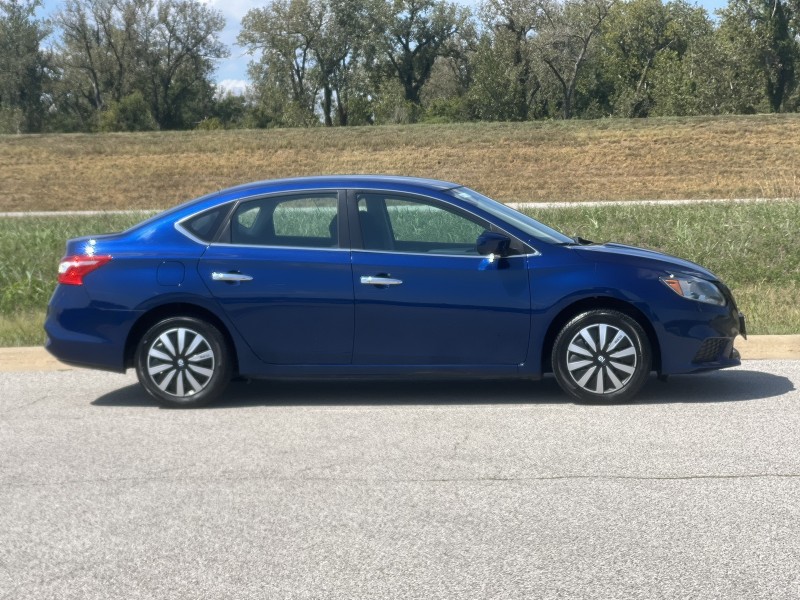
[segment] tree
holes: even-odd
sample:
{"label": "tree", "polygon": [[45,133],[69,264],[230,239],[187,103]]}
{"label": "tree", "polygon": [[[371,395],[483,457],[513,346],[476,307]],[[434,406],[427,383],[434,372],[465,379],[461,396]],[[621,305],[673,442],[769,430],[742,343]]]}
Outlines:
{"label": "tree", "polygon": [[796,2],[794,8],[785,0],[730,0],[727,8],[718,11],[721,19],[720,33],[735,52],[741,55],[743,60],[757,68],[761,75],[770,109],[775,113],[784,110],[786,102],[796,85],[796,65],[800,57],[800,48],[797,43],[800,38],[800,15],[793,14],[798,7]]}
{"label": "tree", "polygon": [[[713,37],[713,26],[704,9],[690,5],[683,0],[674,0],[665,4],[658,0],[631,0],[613,5],[603,25],[600,41],[600,66],[603,77],[613,89],[611,100],[614,114],[626,117],[647,117],[654,109],[656,92],[664,100],[669,92],[668,87],[676,85],[684,56],[690,62],[698,58],[694,53],[702,46],[705,53],[711,51],[707,44],[702,44],[703,40],[710,42]],[[679,88],[701,86],[706,83],[692,76]],[[670,85],[661,85],[662,73],[669,70],[671,81]],[[687,63],[689,74],[697,71],[696,65]]]}
{"label": "tree", "polygon": [[421,105],[421,90],[430,77],[437,58],[455,54],[457,35],[469,28],[470,14],[469,10],[443,0],[378,0],[373,17],[373,32],[377,53],[386,60],[387,69],[402,87],[405,101],[416,107]]}
{"label": "tree", "polygon": [[321,110],[323,123],[327,126],[350,124],[353,118],[360,123],[365,121],[364,106],[369,103],[370,83],[365,64],[366,41],[370,32],[367,27],[369,7],[367,0],[275,0],[263,8],[250,10],[243,20],[239,43],[247,47],[250,53],[260,53],[259,59],[251,63],[250,71],[262,106],[275,115],[275,122],[286,125],[310,125],[318,122],[317,107]]}
{"label": "tree", "polygon": [[[317,91],[317,78],[311,73],[314,67],[313,46],[320,35],[324,18],[324,7],[315,0],[273,0],[265,8],[249,10],[243,19],[238,43],[248,48],[249,53],[261,52],[260,59],[250,64],[250,75],[264,104],[273,104],[276,117],[286,124],[307,124],[314,120],[314,109]],[[299,117],[287,123],[285,119],[292,111]]]}
{"label": "tree", "polygon": [[652,70],[658,55],[673,48],[677,41],[670,20],[668,8],[659,0],[632,0],[616,4],[611,10],[603,25],[601,40],[602,50],[602,67],[605,77],[611,80],[614,90],[612,102],[615,114],[626,117],[646,117],[652,105]]}
{"label": "tree", "polygon": [[225,25],[219,12],[191,0],[68,0],[64,8],[55,17],[61,35],[57,55],[60,78],[56,100],[60,107],[71,112],[86,130],[98,125],[99,115],[113,103],[117,106],[127,98],[127,105],[138,106],[138,102],[130,99],[137,91],[145,101],[152,116],[159,127],[165,129],[190,127],[204,116],[213,94],[213,88],[210,80],[215,60],[227,56],[227,50],[216,37]]}
{"label": "tree", "polygon": [[322,100],[321,105],[325,126],[331,126],[333,122],[332,113],[335,105],[338,124],[346,126],[349,122],[352,104],[358,96],[366,96],[368,92],[363,85],[366,79],[362,71],[362,60],[368,31],[363,25],[368,19],[368,4],[362,0],[330,0],[322,2],[323,16],[319,35],[311,46],[317,67],[316,74],[318,84],[322,91]]}
{"label": "tree", "polygon": [[537,72],[537,63],[532,38],[542,16],[540,6],[536,3],[518,0],[487,0],[481,5],[480,16],[486,31],[481,37],[475,59],[475,87],[472,95],[476,109],[481,118],[524,121],[529,118],[534,98],[541,87],[541,82]]}
{"label": "tree", "polygon": [[150,4],[137,0],[67,0],[64,8],[55,15],[55,22],[61,33],[61,39],[58,48],[58,63],[63,75],[76,95],[83,99],[95,111],[101,111],[109,100],[120,101],[133,90],[139,47],[139,33],[145,26],[146,13],[152,8]]}
{"label": "tree", "polygon": [[561,105],[563,118],[568,119],[573,116],[573,106],[578,78],[590,54],[593,44],[608,13],[615,0],[565,0],[561,3],[557,0],[540,0],[539,6],[542,16],[533,42],[539,56],[557,81],[562,93]]}
{"label": "tree", "polygon": [[703,9],[681,1],[673,1],[668,4],[672,28],[678,41],[671,46],[658,52],[649,75],[648,96],[652,104],[647,114],[654,116],[749,113],[759,109],[764,103],[764,94],[760,86],[758,73],[714,26]]}
{"label": "tree", "polygon": [[219,12],[192,0],[161,0],[147,16],[141,53],[144,68],[142,88],[149,99],[152,114],[161,129],[171,129],[192,127],[208,112],[213,99],[214,89],[211,79],[214,68],[214,60],[227,56],[228,50],[216,37],[224,27],[224,19]]}
{"label": "tree", "polygon": [[41,129],[45,108],[42,100],[48,78],[48,58],[41,48],[41,43],[49,32],[45,23],[35,18],[35,11],[40,5],[39,0],[0,0],[0,132],[4,129],[10,132],[35,132]]}

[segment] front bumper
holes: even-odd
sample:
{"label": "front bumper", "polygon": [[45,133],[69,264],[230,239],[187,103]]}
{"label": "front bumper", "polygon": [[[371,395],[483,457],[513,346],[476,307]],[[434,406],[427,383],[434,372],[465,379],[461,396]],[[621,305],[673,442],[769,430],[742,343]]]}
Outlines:
{"label": "front bumper", "polygon": [[698,372],[732,367],[741,365],[741,356],[734,346],[735,338],[739,335],[746,336],[746,320],[744,315],[739,312],[731,296],[726,307],[716,307],[702,304],[688,305],[684,310],[672,311],[661,321],[658,333],[661,351],[661,374],[678,374]]}

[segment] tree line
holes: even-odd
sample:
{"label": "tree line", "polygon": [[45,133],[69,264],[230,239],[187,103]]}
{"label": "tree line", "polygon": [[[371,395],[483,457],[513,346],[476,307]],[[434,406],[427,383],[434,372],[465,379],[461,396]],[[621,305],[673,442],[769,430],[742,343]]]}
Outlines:
{"label": "tree line", "polygon": [[250,10],[242,20],[238,41],[251,55],[248,91],[242,95],[220,93],[212,82],[216,62],[230,54],[218,38],[226,23],[220,12],[195,0],[67,0],[50,20],[35,16],[41,0],[0,0],[0,132],[85,131],[127,131],[165,129],[358,125],[426,121],[520,121],[551,118],[639,117],[790,112],[800,109],[800,0],[733,0],[712,19],[703,8],[680,0],[482,0],[475,12],[447,0],[268,0],[263,7]]}

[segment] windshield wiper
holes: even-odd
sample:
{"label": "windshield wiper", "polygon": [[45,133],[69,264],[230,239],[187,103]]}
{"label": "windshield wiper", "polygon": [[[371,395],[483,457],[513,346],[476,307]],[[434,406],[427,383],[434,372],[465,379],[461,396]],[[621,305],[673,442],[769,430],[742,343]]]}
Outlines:
{"label": "windshield wiper", "polygon": [[570,242],[563,242],[558,245],[564,246],[576,246],[592,245],[596,243],[586,239],[579,236],[573,236],[569,239],[573,240]]}

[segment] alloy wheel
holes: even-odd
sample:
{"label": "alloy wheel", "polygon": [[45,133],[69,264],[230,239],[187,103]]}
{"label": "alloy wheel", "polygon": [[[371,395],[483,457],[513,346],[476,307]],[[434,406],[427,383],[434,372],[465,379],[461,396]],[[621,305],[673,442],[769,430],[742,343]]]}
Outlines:
{"label": "alloy wheel", "polygon": [[633,340],[624,330],[603,322],[582,327],[572,338],[567,347],[566,369],[577,386],[586,391],[598,395],[611,394],[619,391],[626,386],[636,372],[637,364],[637,352]]}
{"label": "alloy wheel", "polygon": [[149,376],[157,388],[164,393],[177,398],[186,398],[194,395],[206,388],[214,375],[216,357],[209,341],[200,332],[184,327],[176,327],[162,331],[148,348],[146,368]]}

